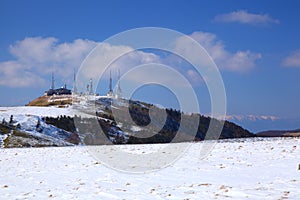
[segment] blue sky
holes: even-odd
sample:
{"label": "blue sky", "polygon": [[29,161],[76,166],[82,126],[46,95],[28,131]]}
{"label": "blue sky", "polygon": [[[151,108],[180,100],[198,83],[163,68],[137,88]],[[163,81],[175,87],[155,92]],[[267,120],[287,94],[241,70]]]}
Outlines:
{"label": "blue sky", "polygon": [[[52,70],[57,74],[57,85],[61,85],[65,82],[71,84],[73,69],[78,69],[83,59],[96,42],[100,42],[115,34],[129,29],[148,26],[169,28],[194,37],[201,44],[205,47],[212,56],[220,69],[224,81],[228,104],[228,116],[258,119],[273,117],[281,119],[295,121],[295,123],[281,124],[269,128],[300,128],[296,125],[300,120],[300,86],[299,82],[300,68],[300,24],[299,1],[286,1],[282,0],[266,1],[241,1],[235,0],[219,1],[215,0],[209,1],[73,1],[27,1],[1,0],[0,5],[0,87],[1,94],[0,106],[23,105],[32,99],[41,95],[49,87]],[[203,112],[209,112],[209,108],[203,108]]]}

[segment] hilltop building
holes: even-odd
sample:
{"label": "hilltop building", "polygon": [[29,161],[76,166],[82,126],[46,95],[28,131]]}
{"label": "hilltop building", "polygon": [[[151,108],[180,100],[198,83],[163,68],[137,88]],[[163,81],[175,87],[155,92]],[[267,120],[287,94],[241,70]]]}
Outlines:
{"label": "hilltop building", "polygon": [[73,82],[74,86],[73,84],[73,94],[77,94],[77,88],[76,77],[75,70],[74,68],[74,73]]}
{"label": "hilltop building", "polygon": [[[67,89],[66,83],[65,85],[60,88],[55,89],[55,81],[53,73],[52,72],[52,77],[51,86],[49,90],[45,91],[44,95],[46,96],[61,95],[67,95],[78,94],[75,71],[74,74],[74,83],[73,90]],[[106,96],[109,98],[121,99],[122,97],[122,93],[120,81],[120,71],[118,71],[118,77],[117,86],[114,94],[112,83],[112,76],[110,71],[109,85],[109,89]],[[86,92],[80,93],[80,94],[84,95],[84,93],[87,95],[94,95],[93,86],[93,81],[91,78],[89,82],[86,86]]]}
{"label": "hilltop building", "polygon": [[67,87],[65,83],[64,86],[60,88],[56,89],[55,88],[55,81],[53,73],[52,74],[52,81],[51,88],[47,91],[45,91],[45,95],[47,96],[60,95],[70,95],[72,94],[71,90],[67,89]]}

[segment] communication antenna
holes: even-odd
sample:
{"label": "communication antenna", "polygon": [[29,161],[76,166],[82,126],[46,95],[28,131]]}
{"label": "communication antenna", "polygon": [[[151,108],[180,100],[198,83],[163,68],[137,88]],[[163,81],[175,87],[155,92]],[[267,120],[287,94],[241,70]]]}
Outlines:
{"label": "communication antenna", "polygon": [[54,83],[55,83],[54,75],[52,71],[52,81],[51,88],[53,91],[55,87]]}

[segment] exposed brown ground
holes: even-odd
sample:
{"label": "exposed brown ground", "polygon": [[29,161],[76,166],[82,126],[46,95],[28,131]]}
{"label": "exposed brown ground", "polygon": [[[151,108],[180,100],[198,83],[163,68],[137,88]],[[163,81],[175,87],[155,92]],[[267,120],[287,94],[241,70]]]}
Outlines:
{"label": "exposed brown ground", "polygon": [[26,106],[62,106],[71,105],[72,103],[72,96],[70,95],[61,95],[57,96],[42,96],[35,99],[28,103]]}

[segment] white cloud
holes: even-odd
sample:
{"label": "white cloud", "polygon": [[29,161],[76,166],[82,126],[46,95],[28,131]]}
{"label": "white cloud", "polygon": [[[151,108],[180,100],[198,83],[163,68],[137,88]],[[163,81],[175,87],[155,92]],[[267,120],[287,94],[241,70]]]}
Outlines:
{"label": "white cloud", "polygon": [[186,75],[193,85],[200,85],[204,82],[203,79],[200,74],[199,74],[195,71],[190,69],[188,70],[187,71],[187,75]]}
{"label": "white cloud", "polygon": [[[100,84],[103,79],[107,79],[109,77],[109,73],[111,70],[115,78],[116,71],[120,70],[122,74],[135,67],[139,65],[150,63],[160,63],[159,56],[152,53],[147,53],[140,51],[135,50],[128,46],[117,45],[113,45],[106,43],[100,43],[89,56],[85,61],[80,69],[78,79],[77,79],[79,86],[79,90],[84,91],[86,82],[90,79],[96,80],[100,80]],[[140,82],[142,76],[136,77],[138,76],[132,76],[132,81]]]}
{"label": "white cloud", "polygon": [[241,10],[237,11],[226,14],[217,15],[214,19],[214,21],[219,22],[226,22],[224,23],[236,22],[244,24],[278,24],[281,22],[278,20],[273,18],[267,14],[257,14],[249,13],[248,11],[244,10]]}
{"label": "white cloud", "polygon": [[[82,62],[90,52],[99,43],[89,40],[79,39],[69,42],[59,43],[58,39],[53,37],[44,38],[40,37],[29,37],[17,42],[9,47],[9,51],[16,59],[3,62],[0,62],[0,85],[12,87],[21,87],[38,86],[49,82],[49,74],[54,71],[57,80],[67,81],[68,84],[72,82],[72,73],[74,68],[78,69]],[[86,76],[90,78],[99,78],[97,70],[103,67],[102,63],[107,64],[106,61],[124,54],[124,55],[114,62],[111,67],[120,69],[124,72],[138,65],[150,63],[164,63],[164,60],[169,60],[152,53],[140,51],[136,51],[132,48],[127,46],[114,46],[103,42],[101,48],[97,48],[96,56],[88,61],[91,68],[87,72]],[[220,68],[227,70],[244,72],[256,66],[254,62],[262,56],[260,54],[249,51],[239,51],[232,53],[226,50],[224,45],[214,34],[202,32],[194,32],[191,36],[205,48]],[[200,56],[195,52],[191,52],[190,48],[182,49],[189,45],[182,45],[187,41],[183,38],[179,38],[176,44],[176,48],[195,58]],[[180,71],[194,83],[200,82],[201,78],[191,70]]]}
{"label": "white cloud", "polygon": [[248,50],[246,51],[237,51],[236,53],[226,56],[228,57],[223,60],[222,59],[218,60],[217,58],[216,62],[219,64],[217,65],[222,67],[222,63],[224,63],[224,67],[230,70],[235,71],[247,71],[255,67],[255,61],[261,58],[261,54],[257,53],[252,53],[252,52]]}
{"label": "white cloud", "polygon": [[6,61],[8,62],[4,62],[0,63],[0,85],[4,86],[17,87],[23,87],[34,86],[45,85],[45,81],[40,77],[31,71],[30,72],[30,67],[26,66],[14,61]]}
{"label": "white cloud", "polygon": [[54,72],[57,78],[64,80],[69,80],[74,68],[78,68],[83,60],[90,51],[95,47],[97,43],[93,41],[78,39],[68,43],[58,43],[58,39],[51,37],[46,38],[38,37],[29,37],[17,42],[9,47],[9,51],[15,58],[15,60],[11,60],[0,63],[1,68],[0,71],[0,85],[12,87],[24,87],[44,85],[46,81],[43,78],[44,75],[48,75],[50,72]]}
{"label": "white cloud", "polygon": [[[16,59],[0,63],[1,68],[0,79],[2,79],[0,85],[15,87],[25,87],[37,85],[36,81],[45,82],[42,77],[51,73],[54,72],[57,78],[71,83],[73,70],[79,68],[79,67],[86,57],[98,44],[97,42],[89,40],[78,39],[68,43],[59,43],[57,38],[51,37],[45,38],[39,37],[30,37],[17,42],[9,47],[10,52]],[[113,58],[117,55],[129,53],[114,62],[111,67],[114,68],[127,68],[146,63],[155,62],[159,62],[159,58],[157,55],[140,51],[135,51],[131,47],[125,46],[115,46],[102,43],[101,48],[97,48],[97,53],[95,59],[90,59],[89,61],[90,67],[86,75],[88,78],[99,78],[97,71],[99,68],[103,68],[102,63]],[[23,78],[24,74],[32,78]],[[13,82],[3,81],[5,80],[14,80]]]}
{"label": "white cloud", "polygon": [[[71,42],[59,43],[57,38],[51,37],[46,38],[38,37],[28,37],[23,40],[17,42],[9,47],[9,51],[16,59],[3,62],[0,62],[0,85],[12,87],[23,87],[36,86],[46,82],[43,78],[44,77],[52,72],[54,72],[57,79],[61,79],[70,83],[71,83],[73,70],[79,68],[79,67],[86,57],[98,44],[97,42],[89,40],[77,39]],[[98,49],[97,59],[91,61],[95,70],[104,66],[100,65],[106,60],[127,52],[132,52],[113,63],[112,68],[129,68],[141,64],[153,62],[159,62],[159,58],[157,55],[140,51],[135,51],[131,47],[123,46],[113,46],[109,44],[103,44],[102,49]],[[97,78],[93,70],[88,73],[89,78]]]}
{"label": "white cloud", "polygon": [[31,38],[26,38],[21,41],[17,41],[16,44],[10,46],[10,50],[11,54],[17,58],[17,62],[24,65],[30,66],[42,74],[51,72],[52,71],[65,78],[71,74],[74,68],[78,68],[80,64],[87,55],[97,44],[96,42],[88,40],[77,39],[70,43],[61,43],[59,44],[57,39],[52,37],[46,38],[36,37]]}
{"label": "white cloud", "polygon": [[11,54],[15,56],[20,63],[31,64],[42,64],[44,63],[52,60],[52,53],[55,47],[55,45],[57,41],[57,39],[52,37],[47,38],[35,37],[29,37],[21,41],[17,41],[14,45],[10,45],[9,49]]}
{"label": "white cloud", "polygon": [[153,53],[146,53],[142,51],[137,51],[130,47],[127,47],[129,53],[128,53],[121,57],[113,63],[112,68],[119,69],[123,69],[126,71],[133,68],[134,67],[140,65],[152,63],[161,63],[160,57],[157,55]]}
{"label": "white cloud", "polygon": [[245,121],[252,121],[267,120],[276,121],[274,120],[279,120],[280,118],[276,116],[270,115],[256,115],[250,114],[248,115],[227,115],[225,118],[230,121],[230,120]]}
{"label": "white cloud", "polygon": [[296,51],[292,53],[283,60],[283,66],[290,67],[300,67],[300,50]]}
{"label": "white cloud", "polygon": [[[215,34],[204,32],[195,32],[190,35],[191,37],[204,47],[204,48],[215,62],[219,69],[241,72],[249,71],[256,66],[255,62],[261,58],[261,54],[252,52],[248,50],[244,51],[230,52],[226,50],[225,46],[222,41],[218,40]],[[187,48],[183,49],[184,47],[188,47],[190,45],[185,43],[191,41],[184,38],[177,39],[176,49],[185,54],[189,54],[190,56],[198,58],[202,56],[204,58],[202,60],[207,60],[206,55],[200,55],[196,52],[193,52]]]}

